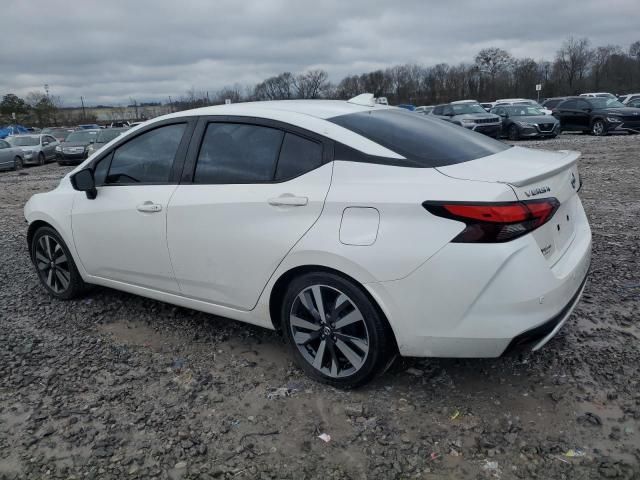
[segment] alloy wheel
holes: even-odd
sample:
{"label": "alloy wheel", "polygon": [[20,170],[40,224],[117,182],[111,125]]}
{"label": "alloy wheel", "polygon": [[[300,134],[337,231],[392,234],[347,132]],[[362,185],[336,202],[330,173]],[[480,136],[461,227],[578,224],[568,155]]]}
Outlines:
{"label": "alloy wheel", "polygon": [[604,131],[604,124],[602,121],[598,120],[599,121],[594,122],[592,129],[593,134],[597,136],[603,135]]}
{"label": "alloy wheel", "polygon": [[41,166],[45,164],[45,157],[43,153],[41,152],[38,157],[38,162]]}
{"label": "alloy wheel", "polygon": [[42,235],[37,241],[35,248],[35,260],[38,271],[42,279],[51,290],[56,293],[60,293],[64,291],[68,288],[71,281],[70,265],[66,254],[59,242],[53,237],[49,235]]}
{"label": "alloy wheel", "polygon": [[357,306],[347,295],[335,288],[324,285],[312,285],[299,292],[292,305],[289,321],[293,341],[305,360],[318,371],[332,378],[339,378],[353,375],[361,369],[368,357],[370,340],[365,320]]}
{"label": "alloy wheel", "polygon": [[19,170],[23,168],[23,162],[21,158],[20,157],[16,157],[14,160],[14,166],[15,170]]}
{"label": "alloy wheel", "polygon": [[512,140],[518,140],[519,138],[519,132],[517,126],[513,125],[509,128],[509,139]]}

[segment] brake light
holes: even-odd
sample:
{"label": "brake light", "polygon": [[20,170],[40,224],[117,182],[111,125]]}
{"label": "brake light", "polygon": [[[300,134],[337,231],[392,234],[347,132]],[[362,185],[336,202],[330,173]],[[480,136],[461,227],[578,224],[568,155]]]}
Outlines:
{"label": "brake light", "polygon": [[423,202],[424,208],[434,215],[466,223],[466,228],[454,238],[452,242],[463,243],[497,243],[512,240],[528,233],[543,225],[552,218],[559,206],[559,202],[554,198],[548,198],[520,202],[476,203],[446,202]]}

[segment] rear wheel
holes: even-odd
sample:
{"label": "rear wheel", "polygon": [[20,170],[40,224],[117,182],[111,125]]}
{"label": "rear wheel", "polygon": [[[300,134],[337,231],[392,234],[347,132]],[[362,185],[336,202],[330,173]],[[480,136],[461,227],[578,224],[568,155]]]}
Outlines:
{"label": "rear wheel", "polygon": [[14,170],[19,170],[23,168],[23,161],[21,157],[17,156],[14,159]]}
{"label": "rear wheel", "polygon": [[593,122],[591,130],[591,133],[596,136],[602,136],[606,134],[607,132],[605,122],[599,119]]}
{"label": "rear wheel", "polygon": [[293,280],[289,286],[284,298],[281,315],[286,337],[298,364],[311,377],[319,381],[343,388],[352,388],[368,382],[385,366],[392,349],[392,334],[385,320],[372,302],[355,282],[334,274],[320,272],[307,274]]}
{"label": "rear wheel", "polygon": [[508,136],[510,140],[518,140],[520,139],[520,135],[518,127],[513,124],[509,127],[508,132]]}
{"label": "rear wheel", "polygon": [[81,277],[66,245],[58,233],[52,227],[41,227],[33,235],[30,246],[31,256],[41,282],[49,294],[60,299],[73,299],[85,291],[87,287]]}
{"label": "rear wheel", "polygon": [[42,166],[43,165],[45,164],[45,157],[43,153],[41,151],[38,156],[38,164]]}

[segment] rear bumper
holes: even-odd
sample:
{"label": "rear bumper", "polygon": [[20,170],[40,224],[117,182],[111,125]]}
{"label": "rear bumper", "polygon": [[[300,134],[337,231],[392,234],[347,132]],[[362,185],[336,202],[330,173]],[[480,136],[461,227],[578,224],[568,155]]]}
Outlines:
{"label": "rear bumper", "polygon": [[407,277],[396,281],[368,283],[364,285],[380,305],[390,322],[402,355],[421,357],[498,357],[518,338],[530,337],[538,332],[536,348],[540,348],[561,328],[580,298],[591,260],[591,233],[584,211],[580,205],[575,234],[564,254],[552,265],[546,260],[532,234],[501,244],[470,244],[450,243]]}

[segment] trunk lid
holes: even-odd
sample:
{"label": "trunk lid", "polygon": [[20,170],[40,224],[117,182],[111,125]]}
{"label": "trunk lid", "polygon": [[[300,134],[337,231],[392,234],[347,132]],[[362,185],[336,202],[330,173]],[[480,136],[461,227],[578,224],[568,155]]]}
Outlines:
{"label": "trunk lid", "polygon": [[559,151],[555,152],[529,149],[520,147],[513,147],[500,153],[468,162],[437,168],[439,172],[450,177],[466,180],[506,184],[510,186],[518,200],[526,201],[553,197],[561,204],[552,218],[548,222],[531,233],[537,242],[544,257],[552,265],[560,259],[571,243],[575,235],[575,221],[579,200],[577,194],[580,184],[577,163],[581,153],[573,151]]}

